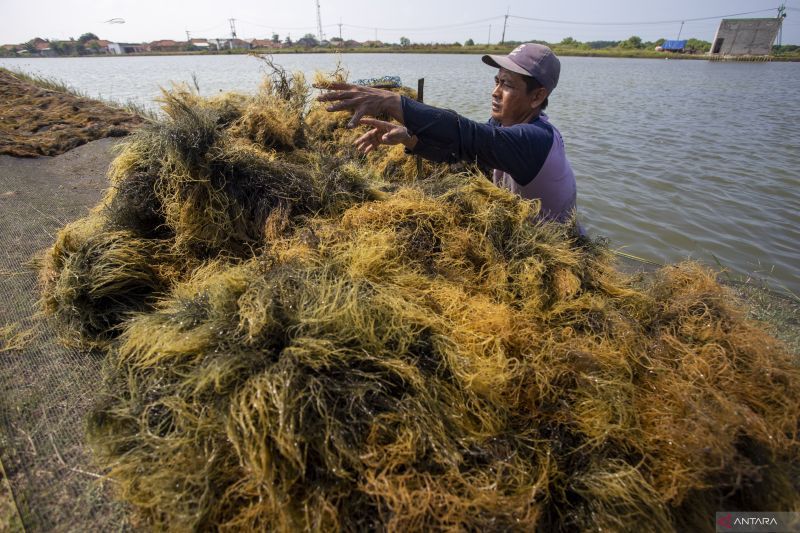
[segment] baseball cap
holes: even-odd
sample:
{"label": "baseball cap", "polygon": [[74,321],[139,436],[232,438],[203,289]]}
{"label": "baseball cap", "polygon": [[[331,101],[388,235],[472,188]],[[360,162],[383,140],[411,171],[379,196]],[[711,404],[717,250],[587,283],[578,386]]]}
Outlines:
{"label": "baseball cap", "polygon": [[519,46],[506,56],[498,55],[484,55],[481,60],[486,64],[498,68],[504,68],[510,71],[533,77],[551,93],[558,83],[560,71],[560,61],[550,48],[544,45],[533,43],[527,43]]}

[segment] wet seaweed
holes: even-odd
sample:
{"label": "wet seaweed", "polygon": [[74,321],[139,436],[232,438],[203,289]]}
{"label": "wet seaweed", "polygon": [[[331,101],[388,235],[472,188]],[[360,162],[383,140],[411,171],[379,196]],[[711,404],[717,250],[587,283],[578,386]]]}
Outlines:
{"label": "wet seaweed", "polygon": [[[212,104],[189,92],[169,101],[165,120],[134,135],[111,169],[112,190],[91,217],[61,230],[43,274],[45,304],[72,337],[107,347],[106,380],[87,427],[97,463],[146,525],[157,529],[318,530],[705,530],[717,509],[788,510],[800,508],[798,430],[800,411],[800,371],[784,346],[747,318],[711,271],[692,263],[668,266],[642,284],[618,272],[605,245],[578,236],[572,226],[538,221],[539,205],[495,187],[475,170],[417,180],[374,167],[375,162],[338,145],[354,132],[338,129],[342,118],[312,109],[302,116],[303,140],[279,132],[265,120],[242,121],[253,103],[236,98],[224,101],[240,115],[222,120]],[[299,109],[284,75],[272,85],[258,105],[276,115]],[[143,238],[160,215],[166,238]]]}
{"label": "wet seaweed", "polygon": [[76,221],[59,232],[54,247],[47,253],[40,277],[43,285],[43,308],[46,313],[55,317],[60,336],[65,343],[86,348],[104,348],[119,334],[122,323],[133,314],[151,308],[157,298],[164,295],[179,269],[167,242],[142,238],[129,231],[109,229],[97,215]]}

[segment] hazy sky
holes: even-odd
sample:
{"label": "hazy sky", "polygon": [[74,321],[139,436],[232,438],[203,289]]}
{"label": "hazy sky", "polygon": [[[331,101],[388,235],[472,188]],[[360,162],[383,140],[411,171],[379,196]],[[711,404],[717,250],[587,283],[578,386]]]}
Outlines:
{"label": "hazy sky", "polygon": [[[681,36],[712,40],[720,16],[768,9],[751,17],[773,17],[781,0],[562,0],[546,2],[539,0],[508,0],[501,2],[469,0],[320,0],[323,29],[327,37],[338,36],[340,21],[342,38],[362,41],[375,38],[388,42],[397,42],[402,35],[416,42],[453,42],[472,38],[476,43],[499,42],[503,27],[503,16],[508,8],[510,15],[506,32],[506,40],[540,39],[556,43],[568,35],[580,40],[620,40],[636,34],[647,40],[678,37],[682,19],[716,17],[711,20],[685,22]],[[37,36],[50,39],[77,38],[81,33],[92,32],[105,39],[124,42],[140,42],[164,38],[184,40],[189,29],[194,37],[220,37],[230,35],[229,19],[234,17],[238,36],[242,38],[265,38],[276,32],[283,39],[288,33],[294,39],[316,31],[316,0],[205,0],[183,1],[161,0],[0,0],[0,43],[20,43]],[[800,44],[800,0],[789,0],[783,35],[783,44]],[[111,24],[104,22],[113,18],[124,18],[125,24]],[[549,21],[525,20],[517,17],[544,19]]]}

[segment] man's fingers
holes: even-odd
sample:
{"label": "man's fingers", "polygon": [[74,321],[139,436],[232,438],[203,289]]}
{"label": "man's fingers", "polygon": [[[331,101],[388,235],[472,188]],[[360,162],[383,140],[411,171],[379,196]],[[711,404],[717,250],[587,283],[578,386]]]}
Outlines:
{"label": "man's fingers", "polygon": [[356,139],[355,143],[368,141],[372,142],[376,142],[380,136],[381,132],[376,129],[371,129]]}
{"label": "man's fingers", "polygon": [[354,113],[351,119],[348,123],[347,128],[354,128],[358,125],[361,118],[365,115],[365,111],[361,108],[355,108]]}
{"label": "man's fingers", "polygon": [[336,101],[347,100],[362,96],[361,92],[355,91],[330,91],[332,92],[324,93],[317,97],[317,101]]}
{"label": "man's fingers", "polygon": [[395,127],[395,128],[386,133],[382,136],[382,140],[386,143],[396,144],[408,139],[409,137],[408,133],[406,129],[402,127]]}
{"label": "man's fingers", "polygon": [[325,82],[327,83],[314,84],[313,87],[321,89],[330,90],[349,90],[354,89],[358,86],[342,82]]}
{"label": "man's fingers", "polygon": [[365,117],[360,120],[360,124],[371,126],[375,128],[380,129],[384,131],[389,131],[398,125],[397,124],[369,117]]}
{"label": "man's fingers", "polygon": [[343,101],[336,102],[327,106],[326,110],[330,112],[344,110],[350,110],[359,104],[351,100],[345,100]]}
{"label": "man's fingers", "polygon": [[374,130],[372,130],[358,137],[354,142],[356,144],[362,143],[367,141],[373,134]]}

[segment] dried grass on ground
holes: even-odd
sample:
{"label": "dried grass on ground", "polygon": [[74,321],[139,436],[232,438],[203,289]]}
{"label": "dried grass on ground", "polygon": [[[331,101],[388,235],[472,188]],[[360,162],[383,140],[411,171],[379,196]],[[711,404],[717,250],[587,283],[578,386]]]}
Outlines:
{"label": "dried grass on ground", "polygon": [[89,421],[89,437],[98,462],[142,521],[158,529],[333,530],[709,530],[717,510],[800,510],[798,435],[800,375],[786,348],[745,316],[711,272],[691,263],[666,267],[642,287],[618,272],[604,247],[575,236],[570,226],[535,222],[539,206],[496,188],[480,174],[432,168],[432,177],[418,181],[405,165],[376,167],[375,160],[350,153],[340,144],[355,133],[330,126],[342,117],[300,109],[308,94],[302,80],[278,73],[255,97],[228,95],[209,100],[180,89],[164,95],[165,118],[135,133],[111,169],[109,194],[88,218],[63,229],[43,266],[43,295],[49,311],[61,320],[65,341],[107,350],[107,381]]}
{"label": "dried grass on ground", "polygon": [[54,156],[91,141],[106,137],[117,137],[127,135],[143,122],[141,118],[123,109],[112,107],[108,104],[70,92],[63,86],[38,82],[34,79],[0,68],[0,153],[18,157]]}

